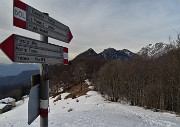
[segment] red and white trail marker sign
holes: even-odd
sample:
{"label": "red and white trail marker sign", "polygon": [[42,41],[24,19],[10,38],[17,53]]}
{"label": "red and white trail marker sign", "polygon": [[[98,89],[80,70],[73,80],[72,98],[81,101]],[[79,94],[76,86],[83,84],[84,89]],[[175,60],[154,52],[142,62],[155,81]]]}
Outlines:
{"label": "red and white trail marker sign", "polygon": [[68,26],[65,25],[47,15],[28,5],[24,3],[19,0],[14,0],[14,3],[13,25],[21,28],[47,36],[64,42],[69,43],[72,39],[73,37],[71,32]]}
{"label": "red and white trail marker sign", "polygon": [[29,38],[13,34],[12,35],[5,40],[5,41],[0,44],[0,47],[2,50],[9,58],[12,62],[25,63],[33,63],[50,64],[63,64],[67,65],[68,63],[68,48],[52,44],[48,43],[44,43],[44,42]]}

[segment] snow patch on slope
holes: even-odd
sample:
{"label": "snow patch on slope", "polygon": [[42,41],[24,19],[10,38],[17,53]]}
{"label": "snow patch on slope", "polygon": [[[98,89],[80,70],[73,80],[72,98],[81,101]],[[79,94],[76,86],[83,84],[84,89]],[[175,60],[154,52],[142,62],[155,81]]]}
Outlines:
{"label": "snow patch on slope", "polygon": [[162,43],[162,42],[158,43],[157,43],[153,45],[154,44],[150,44],[147,46],[142,48],[137,54],[147,57],[151,58],[154,57],[152,58],[156,58],[160,56],[161,56],[166,53],[173,48],[170,47],[170,45]]}

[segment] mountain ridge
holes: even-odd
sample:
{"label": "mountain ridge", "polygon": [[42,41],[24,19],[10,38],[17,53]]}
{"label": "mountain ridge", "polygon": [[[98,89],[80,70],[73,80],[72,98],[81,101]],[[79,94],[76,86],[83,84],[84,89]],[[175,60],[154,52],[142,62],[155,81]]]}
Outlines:
{"label": "mountain ridge", "polygon": [[17,75],[24,71],[29,70],[39,70],[39,65],[37,64],[19,64],[15,63],[9,64],[2,64],[1,62],[0,67],[0,71],[1,69],[0,73],[0,77],[8,76],[12,76]]}
{"label": "mountain ridge", "polygon": [[5,93],[12,90],[13,89],[21,88],[25,85],[30,85],[31,83],[31,76],[35,74],[39,74],[39,70],[26,70],[28,71],[24,71],[17,75],[12,76],[8,76],[0,77],[0,91],[1,95],[3,93]]}
{"label": "mountain ridge", "polygon": [[141,56],[147,58],[157,58],[165,54],[169,51],[173,49],[174,47],[176,48],[177,46],[172,46],[172,44],[166,44],[162,42],[158,42],[160,43],[150,44],[148,44],[148,45],[142,48],[136,53],[134,53],[127,49],[118,50],[114,48],[107,48],[102,51],[103,52],[98,53],[93,50],[95,49],[90,48],[76,56],[72,61],[79,59],[95,58],[98,59],[116,60],[121,60],[126,61],[131,59],[137,56]]}
{"label": "mountain ridge", "polygon": [[128,60],[132,58],[134,55],[135,57],[135,53],[132,52],[127,49],[117,50],[114,48],[110,48],[106,49],[103,49],[105,50],[98,54],[100,55],[100,56],[106,59],[115,60]]}
{"label": "mountain ridge", "polygon": [[136,55],[136,54],[132,52],[127,49],[117,50],[114,48],[108,48],[103,50],[102,52],[98,53],[95,52],[94,49],[90,48],[85,51],[76,56],[73,60],[73,61],[75,60],[89,58],[105,59],[110,60],[128,60],[132,58],[132,57]]}

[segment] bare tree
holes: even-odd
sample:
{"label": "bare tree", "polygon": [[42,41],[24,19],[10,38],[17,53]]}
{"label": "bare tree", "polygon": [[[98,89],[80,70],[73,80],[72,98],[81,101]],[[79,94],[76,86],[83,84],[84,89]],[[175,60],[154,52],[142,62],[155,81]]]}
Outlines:
{"label": "bare tree", "polygon": [[81,89],[82,91],[82,86],[84,81],[86,77],[86,72],[87,68],[85,64],[84,63],[80,63],[76,65],[75,64],[73,71],[74,80],[78,82],[77,83],[81,84]]}

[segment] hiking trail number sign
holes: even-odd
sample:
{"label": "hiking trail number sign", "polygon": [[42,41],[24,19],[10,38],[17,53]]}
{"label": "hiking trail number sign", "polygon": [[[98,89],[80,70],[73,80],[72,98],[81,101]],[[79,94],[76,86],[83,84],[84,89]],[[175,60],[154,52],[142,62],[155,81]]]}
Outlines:
{"label": "hiking trail number sign", "polygon": [[30,6],[18,0],[14,0],[14,7],[13,21],[13,25],[30,31],[56,39],[64,42],[69,43],[73,37],[69,28],[69,27],[61,23],[45,14]]}
{"label": "hiking trail number sign", "polygon": [[11,35],[11,36],[7,38],[4,42],[2,42],[0,46],[2,50],[9,58],[12,62],[27,63],[33,63],[50,64],[68,64],[68,49],[65,47],[60,46],[48,43],[44,43],[44,42],[29,38],[14,34]]}

